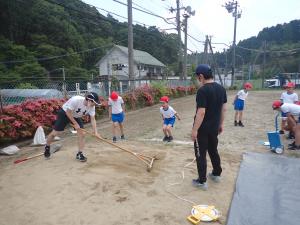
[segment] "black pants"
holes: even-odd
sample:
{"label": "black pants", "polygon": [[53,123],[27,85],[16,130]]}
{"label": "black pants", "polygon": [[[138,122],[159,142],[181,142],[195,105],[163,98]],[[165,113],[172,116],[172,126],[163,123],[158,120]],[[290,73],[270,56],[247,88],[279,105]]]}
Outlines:
{"label": "black pants", "polygon": [[197,142],[194,143],[195,154],[197,163],[197,168],[200,182],[206,182],[207,166],[206,154],[207,150],[210,157],[213,168],[212,174],[216,176],[220,176],[222,172],[220,157],[218,153],[217,147],[218,145],[218,134],[205,134],[201,133],[197,138]]}
{"label": "black pants", "polygon": [[[66,114],[66,112],[62,109],[61,108],[58,112],[56,122],[55,120],[54,126],[54,130],[59,131],[63,131],[68,123],[70,123],[70,121]],[[82,128],[84,127],[83,122],[81,118],[74,118],[79,125],[81,129]]]}

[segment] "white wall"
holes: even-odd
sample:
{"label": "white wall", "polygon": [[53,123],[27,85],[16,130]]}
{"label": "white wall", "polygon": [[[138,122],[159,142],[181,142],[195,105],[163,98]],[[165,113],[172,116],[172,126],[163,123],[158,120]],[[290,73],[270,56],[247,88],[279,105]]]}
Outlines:
{"label": "white wall", "polygon": [[100,75],[123,75],[128,76],[128,67],[125,67],[121,70],[112,70],[112,65],[115,64],[121,64],[128,65],[128,58],[120,50],[116,49],[114,49],[101,63],[99,66],[99,71]]}

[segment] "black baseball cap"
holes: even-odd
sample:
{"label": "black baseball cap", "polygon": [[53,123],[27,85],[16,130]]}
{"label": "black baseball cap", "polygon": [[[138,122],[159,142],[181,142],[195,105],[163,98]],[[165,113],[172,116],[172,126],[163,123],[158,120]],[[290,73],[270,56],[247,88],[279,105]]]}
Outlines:
{"label": "black baseball cap", "polygon": [[202,74],[205,76],[210,76],[212,74],[212,70],[210,66],[206,64],[202,64],[198,65],[195,72],[197,76],[198,74],[198,77],[201,73]]}
{"label": "black baseball cap", "polygon": [[87,94],[86,99],[92,101],[97,105],[98,105],[102,104],[100,103],[98,95],[94,92],[91,92]]}

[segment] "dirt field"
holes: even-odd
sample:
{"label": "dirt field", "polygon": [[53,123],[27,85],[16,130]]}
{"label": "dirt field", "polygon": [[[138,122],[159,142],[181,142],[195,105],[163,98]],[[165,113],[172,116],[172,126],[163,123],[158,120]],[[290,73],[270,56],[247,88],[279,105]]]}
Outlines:
{"label": "dirt field", "polygon": [[[114,225],[133,225],[156,224],[161,225],[190,224],[185,218],[191,213],[192,203],[214,205],[223,213],[219,223],[225,224],[232,197],[235,187],[235,183],[243,153],[247,151],[263,152],[270,154],[268,148],[262,145],[260,141],[267,141],[266,132],[274,130],[274,123],[275,113],[271,108],[272,101],[280,96],[280,91],[269,91],[259,92],[251,91],[248,97],[244,117],[245,128],[233,127],[233,121],[234,111],[231,105],[235,92],[228,92],[228,109],[226,115],[224,132],[219,139],[219,149],[221,156],[223,171],[221,183],[216,184],[208,180],[208,191],[199,190],[191,185],[191,180],[197,177],[196,164],[193,163],[184,169],[184,180],[182,176],[183,167],[193,161],[194,156],[192,143],[190,139],[190,132],[195,110],[195,96],[191,96],[174,100],[170,103],[182,117],[182,121],[177,121],[174,130],[175,142],[166,144],[162,142],[161,122],[158,105],[127,113],[125,125],[125,130],[128,140],[116,143],[121,146],[137,152],[149,155],[157,155],[160,159],[155,161],[153,170],[149,173],[143,163],[132,156],[107,144],[99,142],[95,138],[87,136],[86,141],[86,152],[88,159],[87,163],[82,163],[75,161],[76,148],[76,136],[67,131],[60,142],[64,145],[61,150],[53,155],[50,160],[45,160],[41,157],[14,165],[14,160],[42,152],[43,147],[23,147],[20,153],[16,156],[0,156],[0,225],[83,225],[87,224]],[[111,138],[111,124],[106,119],[98,122],[100,134],[104,137]],[[284,155],[299,156],[299,154],[285,151]],[[188,201],[181,200],[177,197],[183,198]],[[289,143],[284,139],[284,144]],[[212,168],[209,162],[209,170]]]}

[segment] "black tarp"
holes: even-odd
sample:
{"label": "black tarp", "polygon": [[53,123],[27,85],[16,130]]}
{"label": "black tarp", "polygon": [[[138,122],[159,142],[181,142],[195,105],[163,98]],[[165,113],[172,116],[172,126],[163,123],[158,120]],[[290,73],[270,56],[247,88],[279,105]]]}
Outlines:
{"label": "black tarp", "polygon": [[300,159],[296,158],[290,158],[283,156],[269,154],[253,153],[244,153],[240,169],[236,183],[236,188],[233,197],[227,220],[227,225],[300,225]]}

